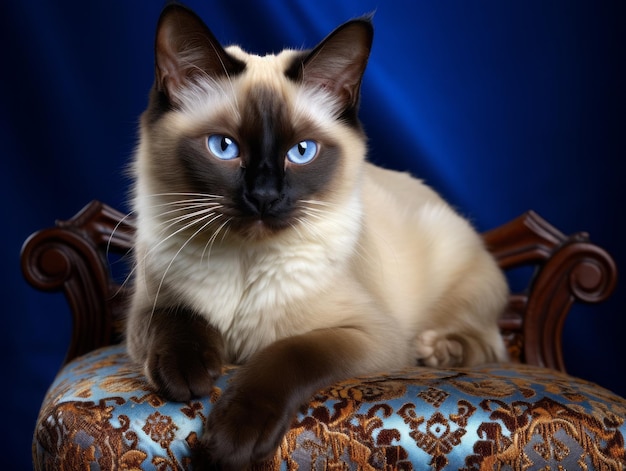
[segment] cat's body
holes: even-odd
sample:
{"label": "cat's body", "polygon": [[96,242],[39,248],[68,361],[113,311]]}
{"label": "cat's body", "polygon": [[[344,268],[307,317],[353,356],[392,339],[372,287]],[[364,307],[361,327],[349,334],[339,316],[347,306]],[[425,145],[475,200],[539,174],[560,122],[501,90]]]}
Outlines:
{"label": "cat's body", "polygon": [[195,456],[197,468],[213,465],[226,469],[240,469],[274,451],[297,408],[319,388],[348,377],[421,363],[434,366],[469,365],[507,358],[496,322],[506,302],[506,283],[478,234],[431,189],[405,174],[384,170],[365,162],[366,141],[357,117],[359,87],[371,44],[370,21],[356,20],[339,28],[310,53],[287,51],[275,56],[252,56],[234,47],[223,50],[198,18],[180,7],[168,7],[161,18],[157,34],[157,78],[149,107],[142,119],[141,139],[134,166],[137,225],[135,288],[128,321],[127,342],[132,357],[143,364],[148,378],[163,394],[179,401],[208,393],[224,361],[244,364],[214,407]]}

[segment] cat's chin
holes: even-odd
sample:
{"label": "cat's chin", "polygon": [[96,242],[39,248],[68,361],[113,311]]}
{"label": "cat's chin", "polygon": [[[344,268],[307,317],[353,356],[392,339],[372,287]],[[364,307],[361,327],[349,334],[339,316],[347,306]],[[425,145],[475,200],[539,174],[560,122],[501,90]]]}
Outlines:
{"label": "cat's chin", "polygon": [[285,222],[273,219],[260,219],[256,218],[251,220],[242,221],[237,226],[237,232],[246,239],[251,240],[256,240],[267,239],[285,230],[290,226]]}

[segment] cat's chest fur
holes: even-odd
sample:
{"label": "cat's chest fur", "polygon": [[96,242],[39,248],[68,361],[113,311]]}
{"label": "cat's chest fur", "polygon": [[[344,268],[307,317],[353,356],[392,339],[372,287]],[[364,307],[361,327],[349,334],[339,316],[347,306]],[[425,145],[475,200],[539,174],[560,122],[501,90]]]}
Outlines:
{"label": "cat's chest fur", "polygon": [[325,234],[325,237],[302,237],[302,231],[291,236],[258,243],[214,243],[209,248],[203,243],[190,243],[182,246],[179,239],[151,240],[155,231],[142,231],[145,248],[159,244],[159,249],[146,258],[146,267],[152,278],[149,284],[157,289],[151,296],[184,300],[185,304],[204,317],[224,335],[227,351],[231,361],[241,362],[259,349],[283,337],[296,335],[316,327],[315,323],[323,321],[306,316],[303,308],[319,295],[332,287],[332,283],[345,271],[357,243],[360,223],[358,205],[355,200],[350,216],[343,214],[317,224],[316,234]]}
{"label": "cat's chest fur", "polygon": [[325,275],[332,271],[332,261],[323,253],[321,248],[309,244],[282,250],[269,247],[264,250],[218,250],[211,254],[211,260],[200,265],[194,257],[190,263],[196,265],[194,269],[181,258],[181,262],[187,267],[184,283],[177,283],[177,290],[203,315],[224,334],[229,355],[233,361],[241,361],[260,348],[273,342],[286,334],[293,334],[306,330],[303,319],[299,314],[298,305],[314,291],[324,290]]}

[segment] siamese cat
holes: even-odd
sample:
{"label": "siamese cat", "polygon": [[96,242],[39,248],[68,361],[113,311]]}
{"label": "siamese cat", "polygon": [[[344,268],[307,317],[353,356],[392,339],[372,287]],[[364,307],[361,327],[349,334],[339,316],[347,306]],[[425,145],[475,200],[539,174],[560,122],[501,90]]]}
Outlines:
{"label": "siamese cat", "polygon": [[366,162],[366,138],[358,117],[360,87],[371,47],[374,29],[368,17],[343,23],[311,51],[290,50],[258,57],[233,46],[224,48],[196,14],[177,4],[164,9],[155,34],[156,75],[148,106],[141,119],[140,140],[133,163],[133,203],[137,218],[134,291],[127,321],[126,342],[131,358],[142,365],[150,384],[170,400],[183,401],[210,393],[224,363],[242,365],[211,411],[193,457],[194,469],[243,469],[274,454],[297,411],[319,389],[354,376],[417,365],[437,367],[467,365],[506,360],[506,351],[496,323],[508,299],[505,279],[477,232],[428,186],[406,174],[382,169]]}

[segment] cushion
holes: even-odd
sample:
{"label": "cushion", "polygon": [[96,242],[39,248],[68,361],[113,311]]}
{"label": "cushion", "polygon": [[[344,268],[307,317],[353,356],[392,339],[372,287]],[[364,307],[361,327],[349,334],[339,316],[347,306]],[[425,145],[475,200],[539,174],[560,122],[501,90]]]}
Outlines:
{"label": "cushion", "polygon": [[[550,469],[622,470],[626,465],[624,445],[626,400],[592,383],[547,369],[516,364],[509,364],[468,369],[434,369],[419,367],[347,380],[319,392],[295,419],[274,458],[254,469],[311,470],[341,469],[368,470],[505,470]],[[74,360],[61,370],[45,397],[34,434],[33,453],[35,470],[140,470],[188,469],[190,451],[194,448],[206,417],[237,368],[227,366],[210,396],[184,403],[168,402],[149,388],[140,369],[130,362],[122,345],[101,348]]]}

